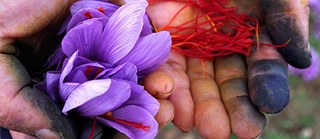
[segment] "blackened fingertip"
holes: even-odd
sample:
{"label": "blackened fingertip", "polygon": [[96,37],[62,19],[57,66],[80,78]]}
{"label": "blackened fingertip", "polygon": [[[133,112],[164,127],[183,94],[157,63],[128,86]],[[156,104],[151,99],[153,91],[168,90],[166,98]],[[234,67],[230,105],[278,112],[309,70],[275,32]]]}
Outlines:
{"label": "blackened fingertip", "polygon": [[269,115],[274,114],[281,112],[285,108],[288,103],[290,95],[289,94],[290,92],[288,84],[288,71],[286,63],[284,61],[275,59],[268,60],[261,60],[254,62],[250,68],[249,66],[249,94],[252,102],[261,112]]}
{"label": "blackened fingertip", "polygon": [[289,101],[290,93],[289,87],[288,86],[288,82],[287,78],[284,77],[279,75],[273,74],[266,74],[262,75],[258,75],[252,78],[249,83],[249,92],[252,102],[261,112],[266,113],[277,113],[283,110],[287,105]]}
{"label": "blackened fingertip", "polygon": [[312,60],[311,52],[309,52],[303,49],[299,48],[292,48],[298,46],[292,46],[296,44],[290,44],[289,42],[288,46],[287,46],[283,48],[279,48],[279,51],[281,54],[290,65],[297,68],[302,69],[309,68],[307,67],[311,66]]}
{"label": "blackened fingertip", "polygon": [[48,129],[42,129],[38,130],[35,134],[36,137],[40,139],[61,139],[61,136],[60,136],[55,132]]}
{"label": "blackened fingertip", "polygon": [[[297,22],[298,15],[294,14],[282,13],[278,13],[276,14],[272,14],[266,17],[269,20],[266,20],[267,30],[268,28],[268,33],[272,41],[275,45],[279,45],[284,44],[284,43],[289,41],[289,43],[284,47],[282,47],[278,49],[281,54],[286,61],[291,65],[297,68],[306,68],[310,66],[311,64],[311,53],[308,41],[308,28],[307,24],[303,23],[301,23],[304,19],[308,21],[308,15],[307,15],[298,21]],[[300,12],[303,13],[303,11]],[[277,4],[272,4],[275,5]]]}

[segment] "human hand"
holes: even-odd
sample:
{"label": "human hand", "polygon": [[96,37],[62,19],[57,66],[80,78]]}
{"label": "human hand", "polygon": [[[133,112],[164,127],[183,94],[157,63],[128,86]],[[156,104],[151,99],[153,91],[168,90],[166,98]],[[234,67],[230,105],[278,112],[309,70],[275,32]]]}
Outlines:
{"label": "human hand", "polygon": [[[289,100],[289,92],[286,61],[297,67],[304,68],[310,65],[310,53],[308,47],[308,9],[303,1],[298,0],[293,2],[284,1],[282,4],[280,1],[232,1],[231,5],[234,5],[238,7],[237,13],[244,13],[258,19],[261,26],[267,25],[267,30],[262,28],[259,37],[261,47],[254,46],[250,55],[246,58],[236,54],[224,57],[217,58],[212,62],[206,60],[202,66],[200,59],[183,56],[174,50],[171,51],[171,55],[167,63],[162,66],[159,70],[145,79],[144,84],[147,90],[152,94],[161,99],[168,98],[172,104],[168,103],[166,109],[160,109],[158,114],[165,118],[161,119],[160,123],[168,123],[174,116],[173,123],[184,132],[189,132],[195,126],[202,136],[206,138],[228,138],[231,132],[242,138],[255,138],[261,134],[266,122],[265,115],[259,112],[259,110],[265,113],[272,114],[280,112],[287,104]],[[148,13],[157,28],[162,28],[168,24],[181,7],[185,6],[185,2],[156,2],[149,6]],[[170,25],[173,26],[178,26],[195,18],[195,9],[187,8],[182,11]],[[263,46],[266,44],[273,44],[281,45],[289,40],[291,40],[287,46],[280,49],[280,55],[275,47]],[[281,10],[271,10],[279,5]],[[168,78],[168,74],[173,78],[174,83]],[[269,38],[266,32],[271,35],[272,41]],[[286,24],[290,25],[287,30]],[[286,14],[284,8],[288,10]],[[170,81],[165,84],[165,80]],[[281,20],[280,24],[276,23]]]}
{"label": "human hand", "polygon": [[54,50],[54,44],[59,38],[54,35],[67,12],[69,7],[74,1],[70,0],[67,1],[63,0],[52,1],[48,0],[43,1],[37,0],[25,1],[27,0],[18,0],[16,1],[1,1],[0,4],[0,63],[0,74],[2,78],[0,81],[1,92],[0,90],[0,126],[41,138],[75,138],[74,132],[67,119],[63,116],[58,108],[49,97],[31,87],[32,82],[29,74],[34,76],[41,66],[50,52]]}

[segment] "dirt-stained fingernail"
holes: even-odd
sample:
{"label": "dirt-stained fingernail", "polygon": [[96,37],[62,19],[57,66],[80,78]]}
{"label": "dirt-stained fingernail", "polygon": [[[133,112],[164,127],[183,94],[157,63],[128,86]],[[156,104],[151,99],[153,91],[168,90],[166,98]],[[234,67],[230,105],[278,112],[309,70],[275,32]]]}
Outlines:
{"label": "dirt-stained fingernail", "polygon": [[35,136],[40,139],[60,139],[61,137],[57,134],[55,134],[57,133],[48,129],[41,129],[39,130],[35,133]]}

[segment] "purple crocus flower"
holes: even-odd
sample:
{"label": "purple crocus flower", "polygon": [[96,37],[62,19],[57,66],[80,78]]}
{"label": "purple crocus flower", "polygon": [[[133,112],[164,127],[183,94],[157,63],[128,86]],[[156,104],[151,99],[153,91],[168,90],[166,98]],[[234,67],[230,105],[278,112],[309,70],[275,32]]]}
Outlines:
{"label": "purple crocus flower", "polygon": [[[67,33],[62,42],[62,49],[63,54],[59,53],[58,57],[65,58],[63,64],[55,71],[46,72],[46,90],[49,96],[54,100],[64,104],[62,112],[66,114],[73,112],[85,117],[92,118],[96,117],[98,121],[114,128],[125,134],[130,138],[149,139],[155,137],[158,129],[158,123],[153,119],[159,108],[159,102],[145,91],[143,86],[138,85],[138,79],[143,77],[156,69],[167,60],[171,46],[171,38],[169,33],[164,31],[152,34],[150,26],[146,19],[145,10],[148,2],[142,1],[137,1],[128,3],[120,7],[108,3],[97,1],[79,1],[73,5],[71,9],[72,17],[67,27]],[[108,10],[112,12],[105,12]]]}
{"label": "purple crocus flower", "polygon": [[313,80],[319,76],[320,72],[320,59],[319,55],[316,50],[312,48],[311,50],[312,54],[312,64],[309,68],[305,69],[298,69],[291,66],[289,66],[289,70],[292,75],[301,76],[302,79],[306,81],[308,81]]}

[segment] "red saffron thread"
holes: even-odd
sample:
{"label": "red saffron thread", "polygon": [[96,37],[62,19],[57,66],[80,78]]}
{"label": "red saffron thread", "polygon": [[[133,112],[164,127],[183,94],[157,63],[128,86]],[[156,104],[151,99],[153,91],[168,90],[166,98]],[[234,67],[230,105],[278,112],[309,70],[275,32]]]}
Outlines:
{"label": "red saffron thread", "polygon": [[99,67],[98,67],[94,75],[94,77],[96,77],[101,73],[103,69]]}
{"label": "red saffron thread", "polygon": [[[149,0],[150,5],[157,1],[164,1],[185,2],[185,5],[179,9],[166,25],[160,28],[155,28],[155,30],[170,30],[172,39],[172,48],[181,53],[187,56],[210,60],[216,57],[229,55],[235,53],[239,53],[248,56],[251,50],[251,47],[254,43],[253,37],[256,36],[256,41],[258,46],[260,45],[259,34],[259,25],[257,19],[244,15],[236,14],[236,7],[225,7],[229,2],[229,0],[196,0],[198,1],[190,0]],[[171,25],[184,10],[190,7],[196,10],[195,18],[176,26]],[[269,46],[278,47],[284,47],[287,43],[286,44],[277,46],[271,45]],[[187,34],[182,32],[193,32]]]}
{"label": "red saffron thread", "polygon": [[99,7],[98,10],[99,11],[104,14],[105,14],[105,11],[103,7]]}
{"label": "red saffron thread", "polygon": [[291,39],[289,40],[283,44],[278,45],[270,44],[260,43],[260,45],[265,46],[273,47],[278,48],[285,47],[286,46],[290,43]]}
{"label": "red saffron thread", "polygon": [[90,80],[95,78],[101,73],[103,69],[100,67],[87,66],[87,67],[84,73],[88,80],[89,79]]}
{"label": "red saffron thread", "polygon": [[85,15],[88,19],[92,19],[93,17],[91,13],[87,11],[87,12],[84,13],[84,17]]}
{"label": "red saffron thread", "polygon": [[148,126],[146,126],[141,123],[136,123],[120,119],[116,118],[112,116],[112,112],[108,112],[104,114],[103,117],[106,118],[107,118],[122,124],[135,127],[136,128],[141,129],[145,131],[148,131],[150,127]]}
{"label": "red saffron thread", "polygon": [[88,79],[90,75],[90,72],[91,74],[93,70],[93,66],[87,66],[87,67],[84,74],[85,74],[85,75]]}
{"label": "red saffron thread", "polygon": [[89,138],[87,139],[93,139],[94,133],[96,126],[96,117],[95,117],[93,122],[93,126],[90,132]]}

